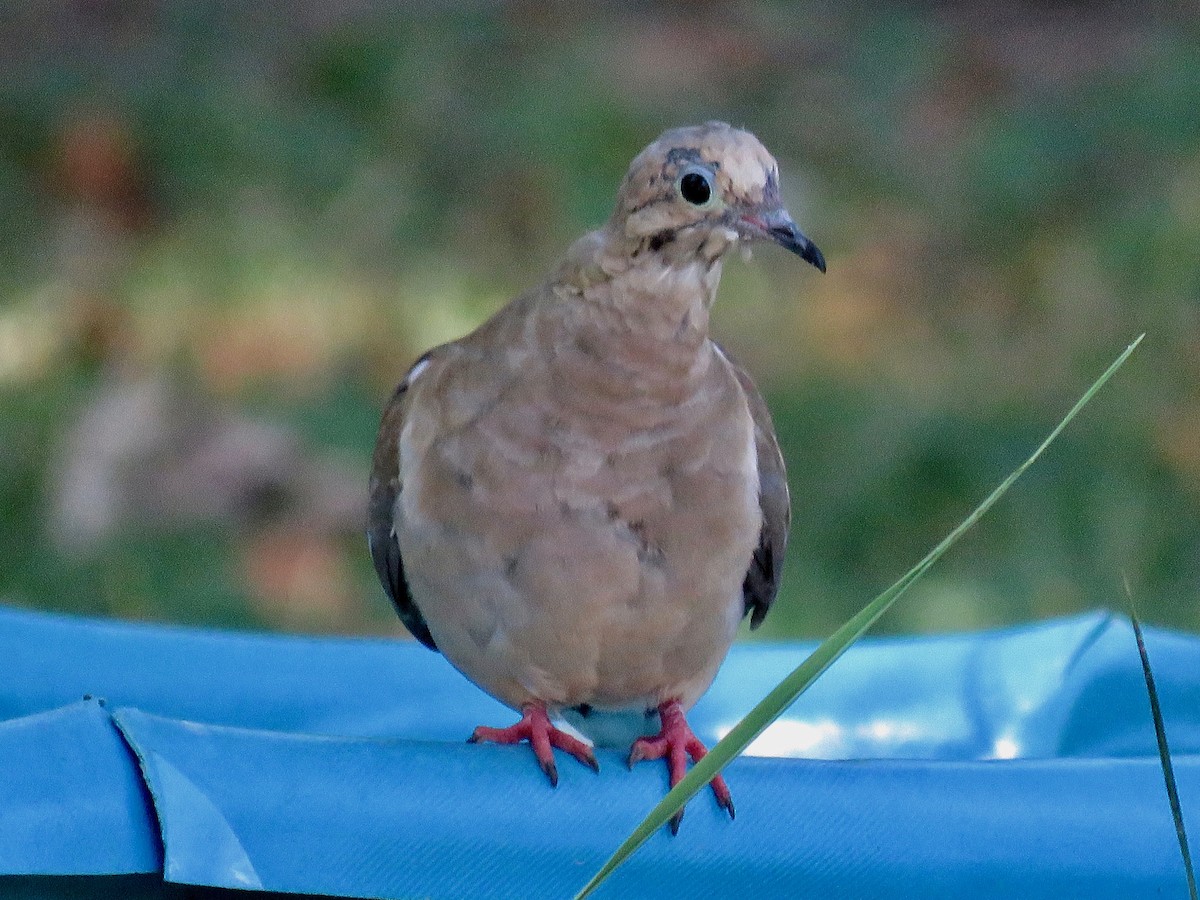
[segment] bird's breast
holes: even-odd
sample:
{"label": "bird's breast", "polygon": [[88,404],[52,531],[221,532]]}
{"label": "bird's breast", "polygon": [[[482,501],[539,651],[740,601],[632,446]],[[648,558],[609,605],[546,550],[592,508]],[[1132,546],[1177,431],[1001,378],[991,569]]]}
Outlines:
{"label": "bird's breast", "polygon": [[[442,382],[441,400],[417,398],[400,442],[402,489],[398,510],[399,536],[413,593],[442,651],[478,683],[513,705],[535,698],[564,705],[656,704],[667,693],[697,695],[705,689],[731,642],[741,611],[740,588],[761,527],[753,427],[744,398],[734,378],[714,363],[694,385],[662,402],[648,396],[617,398],[610,380],[589,391],[589,370],[575,378],[529,367],[497,384],[463,366]],[[444,421],[438,403],[449,405],[461,421],[454,429],[425,428],[420,411]]]}

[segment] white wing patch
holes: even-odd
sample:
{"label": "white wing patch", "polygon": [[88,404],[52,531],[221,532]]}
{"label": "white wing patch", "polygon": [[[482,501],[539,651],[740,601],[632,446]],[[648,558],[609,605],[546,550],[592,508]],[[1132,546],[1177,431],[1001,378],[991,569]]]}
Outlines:
{"label": "white wing patch", "polygon": [[417,361],[405,377],[404,382],[406,386],[411,387],[415,380],[430,364],[430,359],[426,356]]}

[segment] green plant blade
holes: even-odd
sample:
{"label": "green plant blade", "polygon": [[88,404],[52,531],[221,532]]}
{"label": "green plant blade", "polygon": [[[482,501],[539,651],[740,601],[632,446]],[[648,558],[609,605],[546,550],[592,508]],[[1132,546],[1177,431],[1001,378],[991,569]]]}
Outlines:
{"label": "green plant blade", "polygon": [[1160,759],[1160,763],[1188,885],[1190,900],[1198,900],[1196,879],[1187,836],[1162,714],[1157,691],[1140,623],[1135,610],[1132,595],[1126,582],[1126,590],[1130,611],[1130,619],[1134,632],[1147,691]]}
{"label": "green plant blade", "polygon": [[688,773],[650,812],[576,896],[576,900],[586,898],[618,867],[658,830],[723,768],[738,755],[780,715],[932,566],[995,504],[1041,455],[1124,363],[1144,338],[1144,333],[1127,347],[1088,389],[1030,456],[1001,482],[971,513],[920,561],[837,630],[762,700],[701,760]]}

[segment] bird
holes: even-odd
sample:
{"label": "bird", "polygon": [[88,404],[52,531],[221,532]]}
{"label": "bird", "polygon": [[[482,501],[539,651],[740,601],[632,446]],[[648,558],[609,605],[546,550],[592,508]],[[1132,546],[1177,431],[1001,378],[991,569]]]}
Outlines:
{"label": "bird", "polygon": [[[666,130],[632,159],[608,223],[576,240],[544,281],[516,297],[468,335],[425,352],[409,369],[382,414],[369,483],[367,541],[377,575],[407,629],[487,693],[521,714],[513,726],[476,728],[469,741],[514,744],[527,741],[551,785],[559,783],[554,748],[599,771],[592,745],[556,724],[605,711],[632,710],[660,727],[633,740],[627,763],[665,759],[671,787],[708,751],[687,723],[686,713],[711,684],[745,616],[753,628],[762,623],[778,592],[791,515],[785,466],[768,407],[747,371],[710,337],[709,320],[724,260],[732,249],[772,241],[824,272],[825,257],[794,223],[781,199],[778,164],[751,132],[716,121]],[[709,783],[718,805],[732,818],[735,812],[728,785],[720,774]],[[669,823],[677,833],[682,810]]]}

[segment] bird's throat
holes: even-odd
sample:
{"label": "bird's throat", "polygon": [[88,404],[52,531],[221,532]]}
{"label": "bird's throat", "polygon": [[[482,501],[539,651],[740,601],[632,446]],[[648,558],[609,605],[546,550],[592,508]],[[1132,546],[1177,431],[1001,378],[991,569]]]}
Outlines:
{"label": "bird's throat", "polygon": [[697,347],[708,337],[709,315],[721,274],[721,259],[696,258],[683,262],[667,262],[652,259],[633,266],[612,281],[609,295],[619,325],[626,334],[635,334],[664,346],[679,345]]}
{"label": "bird's throat", "polygon": [[695,391],[711,361],[711,346],[708,339],[709,311],[720,272],[720,260],[677,266],[635,266],[584,292],[575,301],[556,307],[557,323],[544,334],[549,339],[543,349],[552,358],[557,377],[576,386],[582,395],[641,405],[667,406],[684,401]]}

